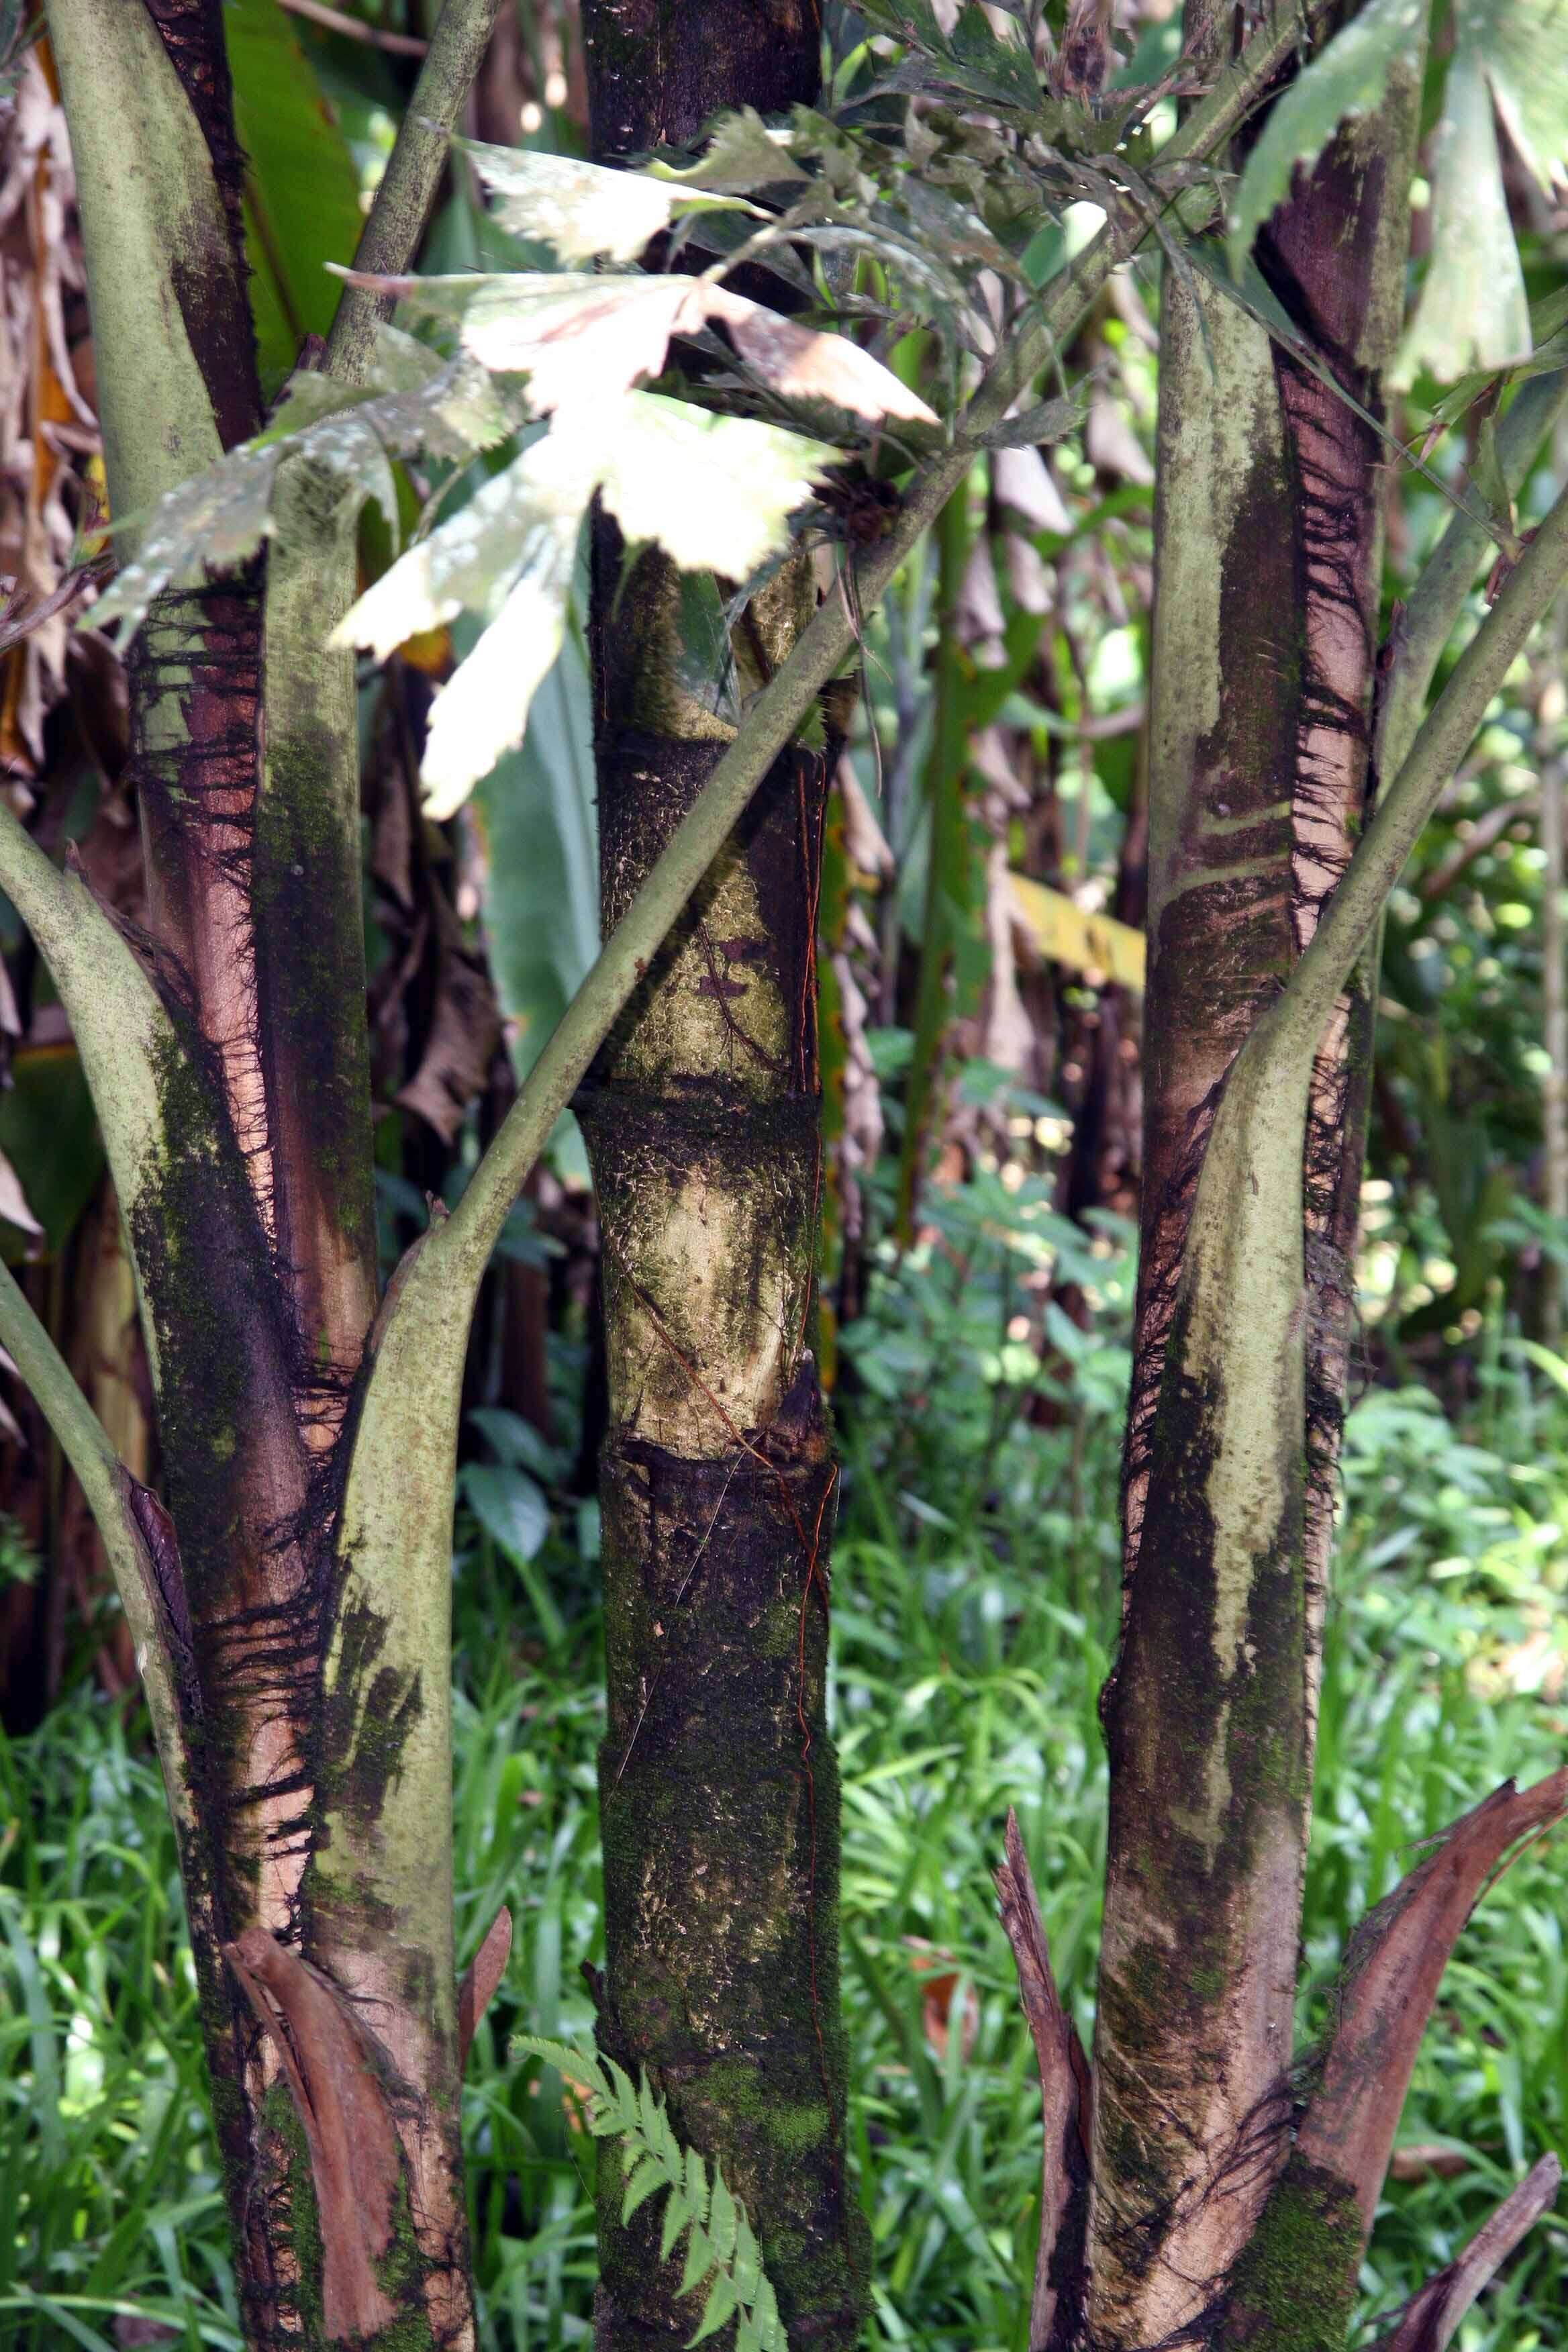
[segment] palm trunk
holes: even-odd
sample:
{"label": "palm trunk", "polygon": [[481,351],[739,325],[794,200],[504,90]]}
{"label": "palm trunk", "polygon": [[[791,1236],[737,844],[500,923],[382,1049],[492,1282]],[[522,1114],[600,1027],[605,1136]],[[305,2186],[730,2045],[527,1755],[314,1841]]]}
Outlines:
{"label": "palm trunk", "polygon": [[[1127,1455],[1125,1633],[1104,1712],[1111,1762],[1111,1824],[1099,2020],[1090,2317],[1097,2347],[1143,2347],[1192,2325],[1213,2302],[1252,2230],[1285,2148],[1318,1652],[1353,1295],[1352,1267],[1370,1078],[1374,982],[1366,959],[1342,996],[1314,1065],[1301,1142],[1289,1140],[1297,1106],[1262,1107],[1279,1134],[1278,1197],[1221,1203],[1225,1275],[1207,1295],[1188,1252],[1195,1201],[1226,1081],[1237,1051],[1289,975],[1354,847],[1368,795],[1381,553],[1379,440],[1352,407],[1233,304],[1167,272],[1163,309],[1151,778],[1142,1249]],[[1374,415],[1400,316],[1419,58],[1374,119],[1345,131],[1259,239],[1258,261],[1273,291],[1332,380]],[[1229,19],[1209,12],[1211,42]]]}
{"label": "palm trunk", "polygon": [[[376,1303],[353,656],[321,649],[353,591],[353,529],[298,468],[281,491],[284,551],[206,591],[159,599],[128,663],[134,766],[153,932],[141,966],[105,941],[47,868],[26,868],[17,896],[53,961],[105,1121],[149,1336],[168,1510],[117,1471],[144,1603],[139,1633],[177,1822],[247,2341],[258,2346],[357,2339],[457,2345],[472,2339],[457,2118],[444,1626],[420,1623],[424,1654],[408,1663],[361,1590],[370,1552],[353,1501],[354,1395]],[[143,507],[261,425],[240,230],[240,179],[219,0],[53,0],[48,20],[77,158],[111,508],[121,517]],[[93,956],[112,965],[111,986],[94,989]]]}
{"label": "palm trunk", "polygon": [[[820,1171],[814,939],[827,760],[801,748],[785,751],[612,1035],[582,1104],[603,1233],[609,1423],[603,1455],[608,1727],[601,1769],[608,1958],[599,2021],[602,2046],[668,2095],[679,2137],[714,2158],[752,2216],[793,2342],[847,2346],[858,2335],[867,2268],[845,2158],[846,2068],[837,1961],[838,1789],[824,1708],[835,1469],[815,1357],[815,1276]],[[619,540],[602,526],[596,539],[594,645],[605,929],[610,930],[734,732],[681,678],[676,574],[646,554],[622,582]],[[695,135],[722,104],[776,110],[816,95],[819,33],[812,7],[610,6],[584,10],[595,150],[605,160]],[[599,2345],[618,2348],[689,2334],[695,2321],[645,2209],[623,2230],[618,2166],[601,2160]],[[808,572],[793,563],[736,630],[736,666],[760,680],[784,658],[813,601]]]}

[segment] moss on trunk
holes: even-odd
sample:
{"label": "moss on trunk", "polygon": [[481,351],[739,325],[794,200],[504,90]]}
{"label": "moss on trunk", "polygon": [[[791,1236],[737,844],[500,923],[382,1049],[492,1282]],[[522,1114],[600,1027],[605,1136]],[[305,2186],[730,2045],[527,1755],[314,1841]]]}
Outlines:
{"label": "moss on trunk", "polygon": [[[834,1465],[811,1340],[819,1163],[812,932],[825,777],[821,758],[801,751],[783,758],[611,1039],[580,1108],[595,1174],[604,1244],[610,1426],[603,1458],[608,1723],[601,1772],[608,1946],[600,2037],[632,2074],[644,2065],[668,2097],[679,2136],[718,2158],[754,2221],[785,2320],[797,2341],[847,2345],[858,2336],[867,2268],[858,2216],[845,2174],[846,2053],[837,2006],[837,1778],[824,1717]],[[721,747],[636,737],[601,749],[601,821],[607,927],[710,771]],[[692,2327],[646,2212],[622,2230],[614,2164],[602,2172],[600,2343],[636,2345]]]}
{"label": "moss on trunk", "polygon": [[[1317,1654],[1350,1333],[1351,1258],[1364,1145],[1372,1015],[1371,972],[1357,975],[1311,1067],[1291,1052],[1235,1081],[1236,1056],[1267,1017],[1351,857],[1368,799],[1381,549],[1379,443],[1354,410],[1218,292],[1170,272],[1163,294],[1150,810],[1150,983],[1146,1006],[1142,1244],[1125,1466],[1126,1572],[1122,1648],[1105,1704],[1112,1807],[1100,1988],[1090,2316],[1097,2347],[1128,2352],[1202,2323],[1250,2237],[1289,2145],[1289,2066],[1311,1765]],[[1346,126],[1260,236],[1257,260],[1295,327],[1345,391],[1373,412],[1399,318],[1420,58],[1413,53],[1377,114]],[[1229,16],[1205,7],[1188,32],[1218,58],[1229,38]]]}
{"label": "moss on trunk", "polygon": [[[858,2335],[868,2271],[862,2222],[845,2170],[846,2058],[838,2010],[837,1775],[824,1714],[834,1467],[813,1349],[819,1158],[814,962],[826,761],[799,750],[782,756],[605,1045],[581,1108],[597,1187],[604,1244],[609,1425],[603,1458],[608,1725],[602,1766],[607,1955],[600,2027],[605,2048],[668,2094],[678,2135],[718,2159],[752,2217],[794,2342],[847,2347]],[[644,553],[623,580],[619,538],[602,526],[595,547],[595,674],[605,928],[608,931],[719,759],[731,730],[681,663],[676,578],[661,557]],[[590,0],[583,13],[595,153],[602,162],[696,135],[715,110],[743,105],[773,112],[817,95],[820,26],[814,0]],[[645,2210],[622,2230],[614,2163],[602,2166],[598,2339],[606,2351],[689,2336],[695,2322]],[[757,601],[735,647],[738,666],[765,674],[784,658],[814,603],[808,572],[795,563]]]}

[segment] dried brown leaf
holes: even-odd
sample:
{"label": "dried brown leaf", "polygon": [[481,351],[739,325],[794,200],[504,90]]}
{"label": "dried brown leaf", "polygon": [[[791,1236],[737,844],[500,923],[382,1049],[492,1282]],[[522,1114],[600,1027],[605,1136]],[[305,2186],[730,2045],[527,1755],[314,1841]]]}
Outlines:
{"label": "dried brown leaf", "polygon": [[418,1067],[395,1097],[399,1106],[422,1117],[448,1145],[454,1141],[474,1097],[483,1090],[501,1033],[500,1013],[485,962],[465,946],[459,926],[442,893],[432,885],[437,938],[436,1001]]}
{"label": "dried brown leaf", "polygon": [[1081,2311],[1091,2105],[1090,2072],[1077,2031],[1059,1999],[1053,1978],[1038,1902],[1015,1813],[1008,1810],[1004,1861],[994,1874],[1003,1926],[1014,1952],[1021,2000],[1035,2043],[1045,2123],[1040,2233],[1031,2308],[1029,2352],[1062,2352],[1074,2342]]}
{"label": "dried brown leaf", "polygon": [[1568,1766],[1525,1791],[1508,1781],[1449,1829],[1433,1853],[1366,1918],[1352,1944],[1340,1990],[1338,2016],[1316,2089],[1299,2129],[1298,2155],[1351,2185],[1357,2196],[1364,2231],[1369,2231],[1417,2051],[1448,1957],[1472,1909],[1494,1873],[1521,1842],[1545,1829],[1568,1811]]}
{"label": "dried brown leaf", "polygon": [[223,1947],[226,1958],[277,2051],[307,2143],[321,2224],[322,2333],[330,2343],[374,2335],[398,2316],[376,2273],[390,2244],[402,2158],[400,2142],[369,2045],[345,2001],[325,1977],[258,1926]]}
{"label": "dried brown leaf", "polygon": [[1382,2338],[1373,2352],[1445,2352],[1466,2313],[1524,2236],[1554,2202],[1562,2177],[1562,2164],[1553,2153],[1542,2158],[1511,2195],[1500,2204],[1458,2258],[1433,2278],[1405,2307],[1392,2333]]}
{"label": "dried brown leaf", "polygon": [[509,1907],[501,1906],[459,1985],[458,2012],[458,2066],[461,2073],[479,2022],[502,1979],[510,1955],[512,1937],[512,1919]]}

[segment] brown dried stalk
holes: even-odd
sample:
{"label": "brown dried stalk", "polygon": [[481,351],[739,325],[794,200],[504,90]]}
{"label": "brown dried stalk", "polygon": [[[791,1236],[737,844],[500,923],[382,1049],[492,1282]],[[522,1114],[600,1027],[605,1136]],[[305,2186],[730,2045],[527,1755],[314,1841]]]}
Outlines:
{"label": "brown dried stalk", "polygon": [[1089,2066],[1077,2031],[1055,1987],[1037,1898],[1014,1811],[1008,1810],[1004,1862],[994,1873],[1003,1924],[1014,1953],[1023,2006],[1036,2047],[1044,2118],[1040,2232],[1031,2308],[1029,2352],[1064,2352],[1076,2339],[1082,2315],[1084,2285],[1084,2235],[1088,2197],[1091,2087]]}

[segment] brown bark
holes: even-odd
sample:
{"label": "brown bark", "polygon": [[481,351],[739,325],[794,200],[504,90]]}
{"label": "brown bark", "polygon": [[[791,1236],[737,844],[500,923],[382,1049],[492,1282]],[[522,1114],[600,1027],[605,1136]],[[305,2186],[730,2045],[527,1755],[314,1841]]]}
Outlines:
{"label": "brown bark", "polygon": [[[184,1868],[217,2129],[225,2164],[247,2340],[330,2342],[392,2300],[402,2326],[438,2317],[460,2341],[468,2304],[454,2123],[443,2119],[427,2171],[417,2125],[396,2126],[382,2077],[403,2080],[414,2109],[454,2106],[457,2053],[419,2025],[420,1991],[400,1985],[370,2026],[387,2196],[418,2211],[404,2254],[386,2241],[375,2293],[343,2283],[320,2248],[337,2228],[310,2139],[329,2128],[311,2082],[307,2018],[330,2013],[300,1987],[342,2002],[343,1906],[321,1884],[327,1809],[366,1743],[357,1727],[327,1722],[322,1683],[341,1570],[334,1553],[349,1402],[376,1303],[352,660],[321,651],[344,553],[321,518],[313,638],[289,625],[312,549],[310,485],[296,485],[280,547],[230,582],[159,599],[128,660],[132,756],[146,869],[149,935],[138,940],[179,1043],[157,1077],[167,1154],[127,1212],[151,1345],[167,1510],[133,1489],[193,1766]],[[170,259],[174,299],[225,447],[262,424],[242,254],[241,180],[220,0],[121,0],[148,9],[205,144],[226,227]],[[292,2076],[257,1985],[296,2005]],[[372,1719],[384,1790],[398,1754],[399,1723]],[[117,324],[96,353],[106,383],[125,362]],[[94,285],[95,328],[126,316]],[[377,1926],[358,1914],[351,1925],[362,1944]],[[249,1954],[248,1978],[224,1953]]]}
{"label": "brown bark", "polygon": [[[1305,1269],[1278,1378],[1279,1418],[1257,1459],[1239,1452],[1229,1373],[1194,1375],[1202,1335],[1184,1325],[1189,1226],[1215,1119],[1234,1059],[1300,955],[1355,845],[1367,799],[1381,555],[1379,443],[1349,405],[1229,304],[1169,272],[1163,294],[1151,794],[1142,1255],[1125,1469],[1126,1552],[1123,1644],[1103,1706],[1111,1769],[1111,1820],[1100,1994],[1090,2326],[1097,2348],[1132,2352],[1203,2322],[1252,2231],[1288,2145],[1294,1982],[1310,1781],[1317,1649],[1348,1363],[1353,1245],[1370,1079],[1372,991],[1364,972],[1342,1001],[1310,1089],[1297,1236],[1266,1237]],[[1415,81],[1406,74],[1377,117],[1346,127],[1263,233],[1256,257],[1276,296],[1336,383],[1373,413],[1399,319]],[[1210,11],[1196,37],[1217,51],[1230,17]],[[1241,1255],[1237,1281],[1279,1279]],[[1245,1492],[1257,1533],[1240,1532]]]}

